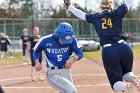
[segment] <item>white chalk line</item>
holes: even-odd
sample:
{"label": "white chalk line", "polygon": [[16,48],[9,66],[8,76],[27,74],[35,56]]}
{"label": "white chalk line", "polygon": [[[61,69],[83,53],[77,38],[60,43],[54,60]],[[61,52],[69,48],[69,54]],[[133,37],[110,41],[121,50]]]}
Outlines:
{"label": "white chalk line", "polygon": [[13,78],[1,79],[0,82],[9,81],[19,80],[23,80],[31,78],[32,77],[22,77],[20,78]]}
{"label": "white chalk line", "polygon": [[106,74],[72,74],[72,76],[79,76],[77,77],[86,76],[106,76]]}
{"label": "white chalk line", "polygon": [[[49,86],[44,86],[46,87],[2,87],[5,89],[53,89],[53,88]],[[76,85],[76,88],[78,88],[85,87],[83,88],[90,87],[100,87],[109,86],[109,84],[98,84],[94,85]]]}
{"label": "white chalk line", "polygon": [[[30,63],[21,64],[23,63],[19,64],[15,64],[7,65],[9,64],[1,66],[0,69],[11,67],[11,68],[14,67],[27,66],[32,64]],[[44,62],[41,64],[46,64]],[[5,64],[6,64],[6,63],[5,62]]]}
{"label": "white chalk line", "polygon": [[[52,89],[52,87],[48,86],[44,86],[46,87],[2,87],[5,89]],[[100,84],[92,85],[88,84],[90,85],[76,85],[77,88],[85,87],[83,88],[90,87],[100,87],[109,86],[109,84]],[[11,78],[5,79],[1,79],[0,82],[8,81],[21,80],[30,79],[30,77],[22,77],[20,78]],[[84,76],[105,76],[105,74],[73,74],[73,76],[81,76],[79,77]],[[45,76],[44,75],[44,77],[45,77]]]}
{"label": "white chalk line", "polygon": [[[39,87],[31,87],[25,86],[27,87],[2,87],[5,89],[51,89],[53,88],[49,86]],[[100,84],[92,85],[88,84],[90,85],[76,85],[77,88],[85,87],[83,88],[90,87],[102,87],[111,85],[109,84]],[[13,78],[5,79],[1,79],[0,82],[4,81],[8,81],[19,80],[30,79],[30,77],[24,77],[20,78]],[[73,76],[107,76],[104,74],[73,74]],[[140,76],[136,76],[139,77],[140,77]],[[44,77],[45,77],[45,76],[44,75]]]}
{"label": "white chalk line", "polygon": [[[80,77],[93,76],[93,77],[96,76],[103,76],[103,77],[107,75],[104,74],[73,74],[72,76],[76,77]],[[21,77],[17,78],[10,78],[4,79],[0,79],[0,82],[10,81],[19,80],[24,80],[32,78],[30,77]],[[42,76],[45,77],[47,76]]]}
{"label": "white chalk line", "polygon": [[[107,75],[105,74],[74,74],[71,76],[76,77],[85,77],[89,76],[89,77],[93,76],[91,77],[105,77]],[[24,80],[32,78],[30,77],[21,77],[17,78],[10,78],[4,79],[0,79],[0,82],[10,81],[19,80]],[[47,76],[42,76],[45,78]],[[136,76],[139,78],[140,78],[140,76]]]}
{"label": "white chalk line", "polygon": [[0,67],[0,69],[6,68],[10,68],[15,67],[26,66],[30,64],[16,64],[14,65],[4,65]]}

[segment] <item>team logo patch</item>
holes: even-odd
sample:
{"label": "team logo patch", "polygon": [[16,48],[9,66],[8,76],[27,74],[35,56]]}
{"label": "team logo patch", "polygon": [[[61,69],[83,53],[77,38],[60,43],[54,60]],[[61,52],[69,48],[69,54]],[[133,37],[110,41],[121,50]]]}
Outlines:
{"label": "team logo patch", "polygon": [[34,42],[38,42],[40,40],[38,39],[34,39]]}
{"label": "team logo patch", "polygon": [[66,36],[65,39],[67,40],[69,40],[73,37],[69,36]]}
{"label": "team logo patch", "polygon": [[28,40],[28,37],[24,37],[24,40]]}
{"label": "team logo patch", "polygon": [[51,43],[47,43],[46,46],[52,46],[54,44]]}
{"label": "team logo patch", "polygon": [[6,43],[6,40],[1,40],[1,43]]}

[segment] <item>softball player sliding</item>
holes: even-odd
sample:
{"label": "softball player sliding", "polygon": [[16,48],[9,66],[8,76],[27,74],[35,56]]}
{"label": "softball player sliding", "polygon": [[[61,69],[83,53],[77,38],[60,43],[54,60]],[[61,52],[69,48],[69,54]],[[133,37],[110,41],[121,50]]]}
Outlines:
{"label": "softball player sliding", "polygon": [[[102,47],[102,58],[105,70],[106,70],[107,75],[110,82],[111,86],[115,92],[122,92],[127,91],[127,88],[130,89],[131,89],[131,84],[137,88],[140,92],[140,82],[135,76],[132,71],[133,61],[133,53],[131,48],[127,42],[126,43],[125,39],[122,34],[122,23],[123,17],[127,14],[128,10],[132,5],[133,4],[133,0],[124,0],[124,1],[118,8],[113,10],[112,4],[112,0],[101,0],[101,4],[100,6],[101,10],[98,12],[94,14],[87,14],[78,9],[77,9],[73,6],[71,4],[70,0],[64,0],[64,3],[67,8],[74,14],[79,18],[88,22],[94,25],[96,30],[98,34],[100,39],[100,43]],[[130,83],[128,87],[126,85],[123,81],[123,80]],[[131,91],[129,91],[127,92],[131,93]]]}
{"label": "softball player sliding", "polygon": [[[76,90],[75,86],[74,86],[70,70],[71,67],[74,62],[80,60],[83,56],[83,54],[81,48],[78,46],[77,41],[77,40],[73,34],[73,30],[71,25],[68,23],[64,22],[59,24],[54,34],[49,35],[40,39],[40,40],[37,44],[34,49],[34,59],[36,63],[36,69],[37,71],[41,69],[41,66],[39,62],[39,56],[42,50],[45,50],[46,56],[47,68],[47,72],[46,76],[49,83],[52,87],[56,89],[61,93],[77,93]],[[76,56],[72,56],[72,52],[75,52]]]}
{"label": "softball player sliding", "polygon": [[[33,81],[37,81],[36,72],[34,66],[35,68],[35,62],[33,58],[33,52],[34,50],[33,49],[41,37],[40,38],[39,32],[39,28],[38,27],[34,27],[34,35],[29,38],[29,41],[27,45],[27,55],[30,56],[31,62],[31,77]],[[41,70],[40,70],[39,75],[39,80],[43,80],[42,73],[43,75],[43,71]],[[42,54],[40,54],[39,58],[39,62],[42,63]]]}

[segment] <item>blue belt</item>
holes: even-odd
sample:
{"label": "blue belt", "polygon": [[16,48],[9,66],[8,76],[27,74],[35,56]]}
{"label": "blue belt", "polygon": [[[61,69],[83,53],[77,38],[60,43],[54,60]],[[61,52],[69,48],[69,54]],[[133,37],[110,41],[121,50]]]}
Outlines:
{"label": "blue belt", "polygon": [[47,67],[47,70],[55,70],[60,69],[64,69],[64,66],[54,66],[52,67]]}

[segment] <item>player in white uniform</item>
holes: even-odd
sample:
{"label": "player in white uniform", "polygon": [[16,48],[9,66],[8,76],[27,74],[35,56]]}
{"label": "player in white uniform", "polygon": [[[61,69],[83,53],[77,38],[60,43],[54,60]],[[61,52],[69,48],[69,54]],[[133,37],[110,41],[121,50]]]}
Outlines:
{"label": "player in white uniform", "polygon": [[[45,37],[41,38],[37,44],[34,49],[34,58],[36,65],[36,69],[37,71],[41,69],[41,65],[39,62],[39,56],[42,50],[45,50],[46,55],[46,59],[47,65],[46,64],[47,69],[47,73],[46,76],[49,83],[52,87],[56,89],[61,93],[77,93],[77,91],[73,83],[73,82],[70,69],[73,63],[74,63],[79,60],[83,57],[83,55],[82,51],[77,42],[77,40],[73,34],[73,29],[71,25],[68,23],[64,22],[59,24],[54,34],[49,35]],[[75,52],[75,56],[72,56],[72,52]]]}

